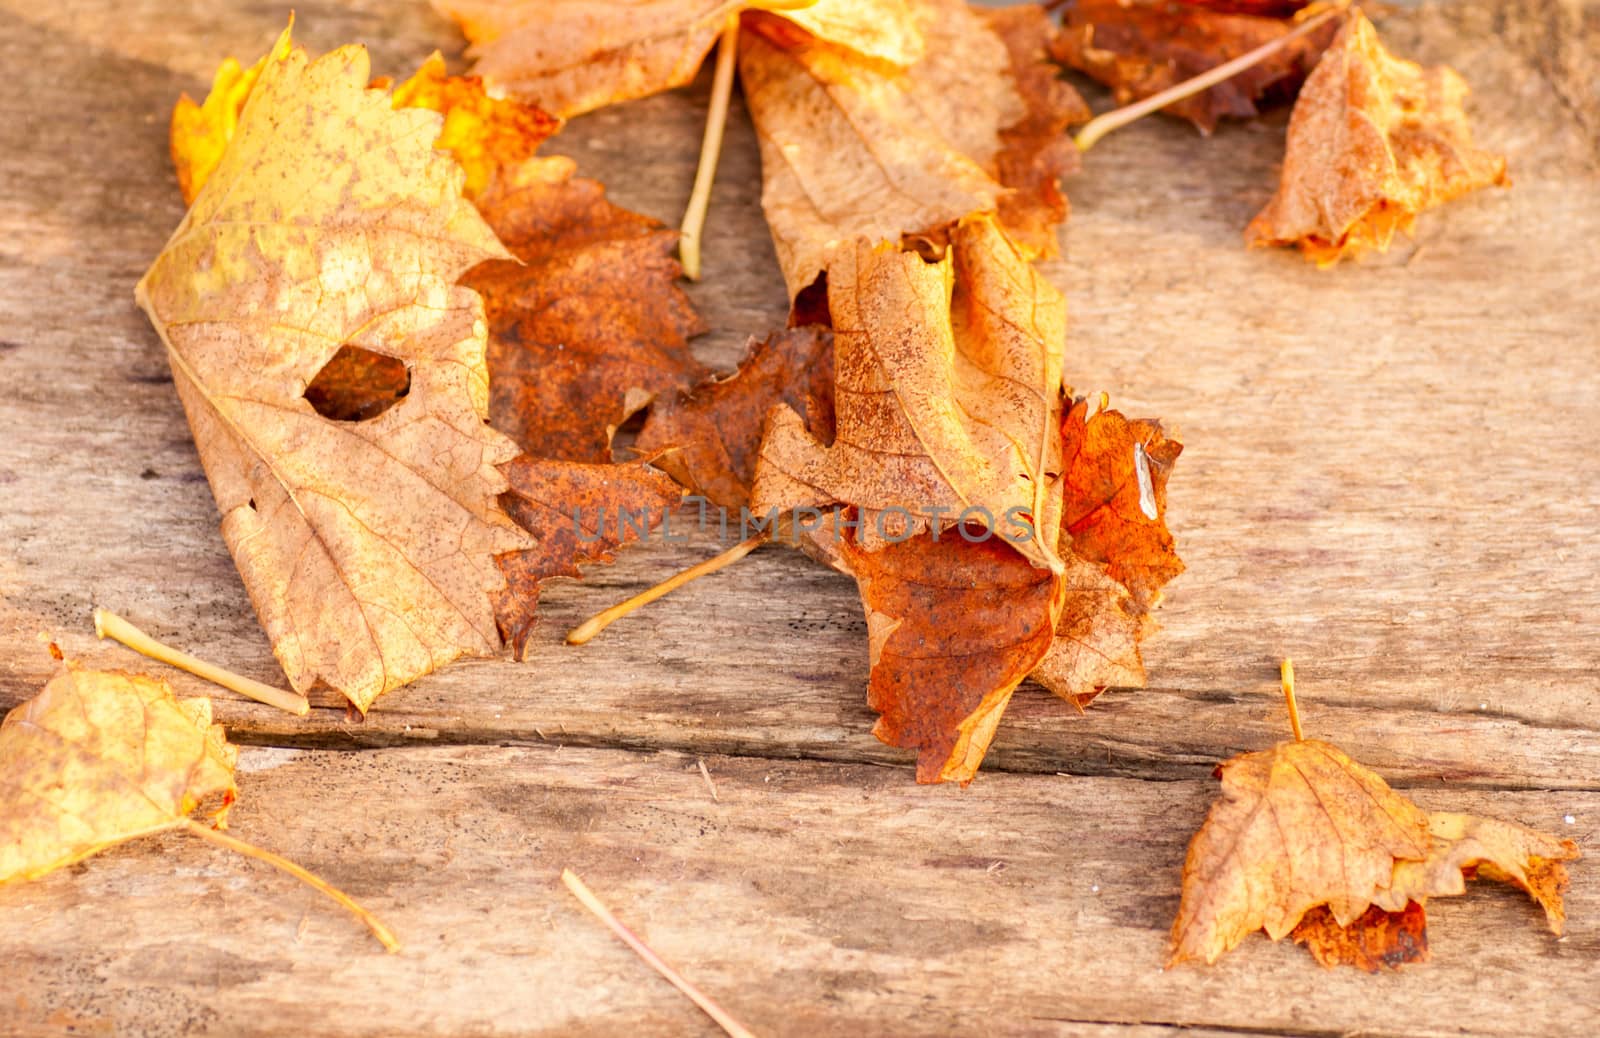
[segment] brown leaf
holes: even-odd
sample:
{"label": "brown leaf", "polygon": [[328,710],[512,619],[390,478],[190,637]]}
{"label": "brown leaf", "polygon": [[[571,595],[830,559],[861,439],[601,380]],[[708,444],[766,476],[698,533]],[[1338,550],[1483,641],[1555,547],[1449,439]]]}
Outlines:
{"label": "brown leaf", "polygon": [[[1032,566],[1011,546],[981,530],[946,528],[865,552],[848,531],[841,537],[842,557],[858,583],[867,620],[871,669],[867,702],[881,715],[872,733],[886,744],[918,750],[917,782],[972,781],[1013,691],[1050,647],[1064,583],[1059,575]],[[967,536],[985,539],[969,544]]]}
{"label": "brown leaf", "polygon": [[[1125,105],[1163,91],[1287,34],[1296,25],[1292,20],[1249,13],[1232,13],[1172,0],[1076,0],[1063,11],[1063,27],[1053,51],[1055,58],[1111,87],[1118,105]],[[1338,29],[1333,23],[1292,41],[1270,57],[1215,86],[1165,107],[1164,112],[1189,120],[1204,133],[1211,134],[1222,117],[1251,118],[1259,114],[1258,106],[1292,98]]]}
{"label": "brown leaf", "polygon": [[1059,254],[1056,229],[1069,216],[1069,204],[1060,184],[1061,178],[1080,169],[1080,153],[1066,133],[1067,126],[1089,120],[1093,114],[1077,91],[1061,77],[1048,55],[1058,31],[1049,14],[1039,4],[1020,4],[981,11],[986,24],[1005,44],[1010,59],[1010,75],[1025,104],[1022,119],[1000,130],[1001,149],[994,157],[995,176],[1008,190],[1000,199],[998,215],[1008,234],[1036,258],[1052,258]]}
{"label": "brown leaf", "polygon": [[176,699],[165,682],[121,672],[89,671],[68,662],[37,696],[15,707],[0,724],[0,883],[36,878],[130,839],[182,825],[186,816],[203,805],[219,822],[234,798],[237,750],[213,721],[208,698]]}
{"label": "brown leaf", "polygon": [[[394,109],[386,92],[371,90],[365,50],[345,47],[313,62],[289,46],[287,31],[263,65],[232,139],[172,239],[138,286],[137,297],[166,343],[174,377],[223,518],[222,531],[284,671],[297,692],[325,682],[365,710],[380,694],[465,654],[491,655],[499,646],[491,602],[503,585],[494,557],[525,546],[525,538],[495,504],[506,483],[496,467],[515,453],[513,444],[485,425],[488,391],[481,302],[455,283],[468,268],[506,253],[462,193],[463,170],[451,157],[431,147],[443,120],[431,111]],[[303,396],[325,365],[348,346],[404,364],[410,375],[405,396],[367,421],[329,420]]]}
{"label": "brown leaf", "polygon": [[534,548],[502,555],[497,562],[507,582],[495,609],[500,629],[520,660],[535,623],[538,600],[544,580],[556,576],[581,578],[580,565],[612,561],[621,545],[644,538],[679,503],[681,492],[671,479],[639,462],[626,464],[587,464],[521,456],[504,468],[510,485],[500,502],[512,519],[534,536]]}
{"label": "brown leaf", "polygon": [[1058,570],[1061,360],[1066,310],[1060,296],[988,217],[976,217],[957,227],[945,258],[931,264],[890,244],[873,248],[861,243],[841,254],[829,274],[829,302],[834,328],[836,438],[828,448],[819,444],[793,409],[777,408],[769,417],[752,495],[756,511],[853,504],[865,514],[863,547],[937,524],[976,522],[1008,538],[1032,563]]}
{"label": "brown leaf", "polygon": [[1104,566],[1111,577],[1124,585],[1143,608],[1152,608],[1160,601],[1160,589],[1185,569],[1166,525],[1166,487],[1173,465],[1183,449],[1181,443],[1167,436],[1160,422],[1152,419],[1129,420],[1119,411],[1101,408],[1089,418],[1087,400],[1078,399],[1063,419],[1064,501],[1061,522],[1076,554]]}
{"label": "brown leaf", "polygon": [[1464,894],[1467,873],[1513,884],[1529,893],[1544,909],[1551,932],[1560,935],[1564,929],[1565,913],[1562,898],[1569,878],[1561,862],[1580,857],[1575,844],[1510,822],[1449,812],[1433,812],[1429,817],[1434,846],[1425,860],[1397,862],[1391,888],[1375,897],[1375,904],[1390,910],[1409,899],[1420,902],[1429,897]]}
{"label": "brown leaf", "polygon": [[1107,686],[1136,687],[1144,685],[1145,672],[1138,644],[1157,627],[1148,613],[1160,603],[1160,588],[1184,570],[1165,522],[1167,480],[1183,445],[1167,436],[1157,420],[1128,420],[1121,412],[1100,407],[1090,418],[1086,399],[1077,399],[1063,418],[1063,461],[1062,552],[1094,565],[1078,568],[1079,577],[1069,582],[1054,644],[1032,676],[1043,686],[1082,709]]}
{"label": "brown leaf", "polygon": [[1401,910],[1392,912],[1373,906],[1347,926],[1340,926],[1325,905],[1309,911],[1291,933],[1292,939],[1306,948],[1321,965],[1331,968],[1340,965],[1350,965],[1374,973],[1384,969],[1397,969],[1406,963],[1427,961],[1429,957],[1425,909],[1421,903],[1407,902]]}
{"label": "brown leaf", "polygon": [[808,430],[825,442],[831,442],[833,425],[833,344],[830,330],[815,325],[775,332],[762,341],[752,341],[737,371],[725,378],[708,380],[688,394],[680,392],[656,399],[633,448],[692,492],[733,513],[749,504],[765,416],[772,407],[781,402],[797,413]]}
{"label": "brown leaf", "polygon": [[1367,17],[1355,10],[1304,86],[1290,121],[1283,169],[1277,194],[1250,223],[1245,236],[1251,246],[1297,244],[1308,258],[1323,267],[1371,248],[1386,252],[1396,231],[1409,232],[1419,212],[1480,187],[1507,184],[1505,158],[1474,147],[1463,107],[1468,85],[1453,70],[1445,67],[1426,68],[1388,55]]}
{"label": "brown leaf", "polygon": [[1348,926],[1361,916],[1382,890],[1391,886],[1396,860],[1426,858],[1431,844],[1428,816],[1377,776],[1328,743],[1308,740],[1283,742],[1272,749],[1238,756],[1220,766],[1222,793],[1189,846],[1184,869],[1183,897],[1173,929],[1169,965],[1188,960],[1212,962],[1258,928],[1276,941],[1291,932],[1311,908],[1326,906],[1337,925]]}
{"label": "brown leaf", "polygon": [[462,283],[482,294],[489,322],[490,421],[533,456],[594,463],[609,461],[615,429],[659,393],[689,388],[704,374],[686,341],[706,328],[677,283],[682,270],[672,255],[677,235],[655,221],[612,205],[597,182],[571,178],[573,166],[567,159],[540,159],[495,182],[477,199],[481,212],[518,261],[491,261],[472,270]]}
{"label": "brown leaf", "polygon": [[613,0],[604,4],[585,0],[434,0],[436,8],[457,21],[471,42],[476,74],[558,115],[568,116],[690,83],[728,18],[740,12],[769,9],[807,35],[822,39],[876,61],[904,67],[917,59],[923,46],[907,14],[907,0],[821,0],[801,5],[755,2],[730,4],[717,0]]}
{"label": "brown leaf", "polygon": [[859,239],[871,244],[926,234],[942,239],[945,227],[975,212],[1001,212],[1030,256],[1054,251],[1053,220],[1066,213],[1052,178],[1075,161],[1053,129],[1088,111],[1069,86],[1045,80],[1036,60],[1048,23],[1027,13],[984,16],[957,0],[913,0],[910,14],[926,44],[922,58],[906,69],[896,68],[820,39],[797,38],[787,25],[767,15],[747,15],[738,53],[741,82],[761,146],[764,207],[791,298],[812,284],[838,253],[851,251]]}

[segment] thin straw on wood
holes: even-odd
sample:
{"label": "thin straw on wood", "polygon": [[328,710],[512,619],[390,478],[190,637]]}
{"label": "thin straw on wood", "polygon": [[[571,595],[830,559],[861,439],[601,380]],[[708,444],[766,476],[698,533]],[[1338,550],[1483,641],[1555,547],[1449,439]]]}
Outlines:
{"label": "thin straw on wood", "polygon": [[564,868],[560,878],[571,893],[592,913],[649,965],[706,1013],[733,1038],[754,1038],[753,1034],[668,965],[612,914],[574,872]]}

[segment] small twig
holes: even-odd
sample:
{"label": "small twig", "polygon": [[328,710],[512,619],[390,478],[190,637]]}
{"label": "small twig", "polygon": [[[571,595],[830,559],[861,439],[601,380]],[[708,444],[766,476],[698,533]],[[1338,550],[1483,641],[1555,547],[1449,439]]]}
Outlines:
{"label": "small twig", "polygon": [[567,644],[578,645],[586,643],[616,620],[692,581],[715,572],[737,561],[768,540],[770,533],[762,532],[743,541],[716,556],[681,572],[643,592],[605,610],[571,630],[566,638]]}
{"label": "small twig", "polygon": [[686,277],[697,282],[701,275],[701,240],[722,143],[733,83],[740,26],[738,15],[731,15],[719,40],[710,102],[697,172],[682,224],[679,245],[679,257]]}
{"label": "small twig", "polygon": [[1295,691],[1295,678],[1292,660],[1286,657],[1282,662],[1280,668],[1280,674],[1282,689],[1286,700],[1289,718],[1295,741],[1303,741],[1304,737],[1297,706]]}
{"label": "small twig", "polygon": [[697,762],[699,770],[712,797],[714,802],[720,802],[718,792],[703,758],[697,758]]}
{"label": "small twig", "polygon": [[294,862],[246,842],[227,835],[191,819],[184,819],[185,827],[192,833],[221,847],[264,862],[291,875],[334,900],[360,919],[389,953],[398,952],[402,945],[388,928],[369,911],[357,903],[346,894]]}
{"label": "small twig", "polygon": [[754,1035],[668,965],[612,914],[609,910],[570,869],[564,869],[561,875],[562,881],[578,900],[649,965],[692,1001],[733,1038],[754,1038]]}
{"label": "small twig", "polygon": [[118,615],[102,608],[96,608],[93,615],[97,637],[112,639],[142,654],[195,675],[257,701],[303,717],[309,712],[309,704],[304,697],[234,673],[157,641]]}
{"label": "small twig", "polygon": [[1150,113],[1205,90],[1253,66],[1284,47],[1293,40],[1307,34],[1346,11],[1350,3],[1345,0],[1308,18],[1291,31],[1234,59],[1142,100],[1095,117],[1083,126],[1073,139],[1080,152],[1085,152],[1107,134],[1129,124]]}

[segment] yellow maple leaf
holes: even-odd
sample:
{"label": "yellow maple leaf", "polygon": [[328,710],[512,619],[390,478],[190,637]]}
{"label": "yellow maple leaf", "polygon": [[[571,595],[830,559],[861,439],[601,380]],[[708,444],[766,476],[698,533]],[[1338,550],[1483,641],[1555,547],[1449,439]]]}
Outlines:
{"label": "yellow maple leaf", "polygon": [[[494,557],[530,544],[495,502],[507,485],[497,466],[515,456],[515,445],[486,425],[488,389],[482,300],[455,282],[480,261],[510,256],[464,195],[462,166],[434,147],[444,119],[430,110],[394,107],[386,91],[372,89],[365,48],[345,46],[314,61],[289,44],[287,30],[264,62],[230,142],[171,239],[138,286],[137,297],[166,344],[176,383],[222,516],[222,532],[288,679],[300,693],[324,682],[365,710],[379,695],[464,655],[489,655],[500,648],[491,601],[504,585]],[[398,388],[379,412],[327,417],[306,397],[329,362],[354,354],[393,370]]]}
{"label": "yellow maple leaf", "polygon": [[176,699],[165,682],[127,673],[88,671],[69,663],[36,697],[14,708],[0,725],[0,883],[35,878],[129,839],[183,826],[188,815],[205,803],[219,821],[234,798],[237,749],[227,741],[220,725],[212,724],[211,702],[206,698]]}

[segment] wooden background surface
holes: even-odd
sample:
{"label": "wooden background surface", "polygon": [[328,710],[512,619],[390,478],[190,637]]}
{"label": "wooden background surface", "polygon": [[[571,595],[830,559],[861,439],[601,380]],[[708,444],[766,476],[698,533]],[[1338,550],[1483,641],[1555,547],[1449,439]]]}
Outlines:
{"label": "wooden background surface", "polygon": [[[1171,486],[1171,522],[1190,570],[1171,587],[1142,692],[1110,692],[1083,717],[1029,685],[1017,694],[979,779],[968,789],[915,787],[908,758],[869,736],[865,630],[852,584],[794,553],[772,548],[621,623],[583,650],[560,644],[571,623],[714,550],[653,545],[550,595],[527,663],[464,663],[385,697],[363,724],[330,707],[305,721],[225,698],[217,711],[246,750],[234,831],[316,869],[382,914],[408,946],[388,957],[352,921],[285,877],[178,835],[133,843],[38,882],[0,889],[0,1034],[705,1034],[707,1022],[579,909],[556,880],[571,865],[663,954],[759,1033],[1206,1034],[1210,1033],[1593,1035],[1600,1026],[1600,339],[1599,6],[1554,0],[1477,0],[1392,14],[1379,27],[1399,54],[1453,64],[1470,79],[1480,140],[1509,152],[1515,183],[1423,216],[1416,242],[1377,260],[1320,273],[1290,254],[1243,251],[1239,232],[1273,189],[1285,117],[1227,127],[1207,141],[1177,122],[1151,120],[1104,141],[1069,188],[1075,210],[1051,275],[1070,299],[1069,381],[1178,426],[1187,445]],[[33,695],[52,670],[38,631],[91,664],[156,671],[188,695],[217,691],[91,638],[90,609],[99,603],[214,661],[282,683],[229,558],[157,337],[133,305],[132,286],[182,215],[166,154],[165,120],[179,91],[202,92],[222,56],[257,57],[285,23],[284,4],[2,0],[0,36],[0,565],[0,707]],[[1296,658],[1306,723],[1431,807],[1494,813],[1579,840],[1566,938],[1554,940],[1525,896],[1486,885],[1430,906],[1434,962],[1386,976],[1320,971],[1299,948],[1253,939],[1213,969],[1160,970],[1186,842],[1214,794],[1213,762],[1285,736],[1275,665]],[[714,329],[696,348],[719,367],[784,315],[784,292],[760,215],[755,140],[736,110],[711,213],[705,281],[690,291]],[[707,87],[577,119],[552,143],[633,207],[675,223],[691,180]],[[460,63],[456,33],[418,2],[299,2],[297,37],[314,50],[365,40],[378,73],[405,74],[436,47]]]}

